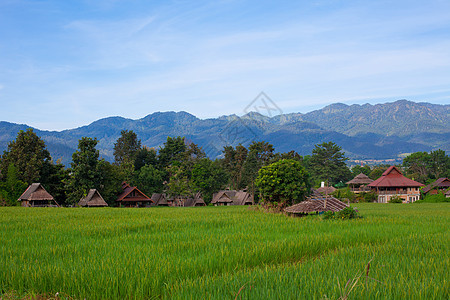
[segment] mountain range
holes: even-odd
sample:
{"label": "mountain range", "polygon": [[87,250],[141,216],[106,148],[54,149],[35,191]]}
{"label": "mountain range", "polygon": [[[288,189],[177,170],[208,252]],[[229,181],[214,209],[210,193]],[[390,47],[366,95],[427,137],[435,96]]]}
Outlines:
{"label": "mountain range", "polygon": [[[253,140],[270,142],[278,152],[287,152],[293,150],[304,156],[310,154],[315,145],[324,142],[332,141],[342,147],[348,157],[361,160],[376,159],[391,159],[407,153],[440,149],[450,152],[450,106],[399,100],[391,103],[378,104],[350,105],[338,103],[304,114],[299,113],[283,114],[270,117],[257,112],[250,112],[243,116],[231,115],[208,119],[200,119],[186,112],[157,112],[137,120],[120,117],[112,117],[101,119],[83,127],[61,131],[44,131],[34,128],[35,132],[44,140],[54,160],[61,159],[64,164],[68,165],[81,137],[88,136],[99,140],[97,148],[103,158],[112,161],[114,144],[124,129],[133,130],[144,145],[158,149],[166,140],[168,136],[183,136],[202,147],[210,158],[219,157],[224,145],[250,144]],[[0,150],[5,150],[9,142],[15,139],[19,130],[25,130],[31,126],[0,121]]]}

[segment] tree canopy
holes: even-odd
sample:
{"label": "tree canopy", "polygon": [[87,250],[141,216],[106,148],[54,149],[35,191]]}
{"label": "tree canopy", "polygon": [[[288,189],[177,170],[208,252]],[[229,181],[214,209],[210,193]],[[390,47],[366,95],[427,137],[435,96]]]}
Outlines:
{"label": "tree canopy", "polygon": [[299,161],[288,159],[284,159],[263,167],[259,171],[255,183],[259,189],[263,201],[274,202],[282,202],[286,204],[290,204],[302,201],[309,192],[310,190],[309,175]]}

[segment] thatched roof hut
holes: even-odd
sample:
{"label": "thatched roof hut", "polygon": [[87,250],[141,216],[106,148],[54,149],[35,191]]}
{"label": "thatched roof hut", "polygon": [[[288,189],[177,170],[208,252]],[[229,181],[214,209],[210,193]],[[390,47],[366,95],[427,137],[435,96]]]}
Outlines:
{"label": "thatched roof hut", "polygon": [[346,183],[346,184],[350,186],[351,190],[355,193],[364,192],[368,192],[372,189],[366,186],[374,181],[366,175],[362,173],[360,173],[354,178]]}
{"label": "thatched roof hut", "polygon": [[375,180],[370,179],[368,176],[363,173],[360,173],[354,178],[346,183],[348,185],[365,185],[369,184]]}
{"label": "thatched roof hut", "polygon": [[155,206],[169,206],[166,196],[166,194],[162,193],[153,193],[151,197],[151,200],[154,202],[150,205]]}
{"label": "thatched roof hut", "polygon": [[50,195],[40,183],[32,183],[18,199],[21,203],[21,206],[28,207],[46,207],[59,206],[52,195]]}
{"label": "thatched roof hut", "polygon": [[318,194],[314,194],[306,199],[306,200],[292,206],[286,208],[285,211],[286,213],[298,215],[303,215],[314,212],[318,212],[331,211],[336,212],[341,210],[349,206],[336,198],[329,196],[323,196]]}
{"label": "thatched roof hut", "polygon": [[88,195],[80,200],[78,204],[79,206],[86,207],[107,207],[108,205],[97,190],[95,189],[90,189]]}
{"label": "thatched roof hut", "polygon": [[253,196],[249,193],[245,191],[227,190],[222,190],[217,193],[214,194],[211,203],[216,206],[240,205],[253,205],[254,203]]}
{"label": "thatched roof hut", "polygon": [[334,186],[329,186],[327,187],[323,186],[315,190],[319,193],[323,195],[325,195],[333,193],[335,190],[336,192],[336,188],[332,187]]}

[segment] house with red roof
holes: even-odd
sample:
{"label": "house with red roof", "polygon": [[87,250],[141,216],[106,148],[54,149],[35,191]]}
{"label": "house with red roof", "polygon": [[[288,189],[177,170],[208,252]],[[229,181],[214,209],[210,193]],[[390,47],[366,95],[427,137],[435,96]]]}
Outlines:
{"label": "house with red roof", "polygon": [[123,181],[122,187],[123,191],[118,197],[116,201],[116,202],[119,206],[132,207],[149,207],[153,202],[153,200],[147,196],[136,187],[131,187],[128,183],[124,182]]}
{"label": "house with red roof", "polygon": [[424,184],[415,181],[408,178],[404,176],[397,167],[391,166],[383,173],[381,177],[371,183],[367,185],[369,187],[378,194],[378,203],[388,203],[391,198],[396,196],[400,197],[403,201],[403,203],[411,203],[416,201],[420,199],[420,192],[419,188],[424,186]]}

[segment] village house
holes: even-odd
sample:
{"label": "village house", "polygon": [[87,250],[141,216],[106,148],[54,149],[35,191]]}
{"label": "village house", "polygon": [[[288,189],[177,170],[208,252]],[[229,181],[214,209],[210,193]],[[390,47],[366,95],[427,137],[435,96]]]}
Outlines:
{"label": "village house", "polygon": [[98,189],[90,189],[88,195],[80,200],[78,203],[79,206],[84,207],[107,207],[108,205],[106,202],[97,190]]}
{"label": "village house", "polygon": [[153,201],[151,205],[154,206],[169,206],[168,202],[166,198],[166,194],[160,193],[153,193],[151,197],[152,202]]}
{"label": "village house", "polygon": [[193,197],[182,197],[184,196],[169,197],[165,194],[161,193],[154,193],[151,198],[153,201],[152,206],[161,206],[184,207],[206,206],[205,202],[202,198],[200,193],[198,193]]}
{"label": "village house", "polygon": [[383,173],[381,177],[367,185],[378,194],[378,203],[388,203],[391,198],[397,196],[401,198],[404,203],[409,203],[414,202],[420,199],[420,192],[419,188],[423,186],[423,184],[407,178],[401,173],[397,167],[391,166]]}
{"label": "village house", "polygon": [[214,194],[211,203],[215,206],[220,206],[241,205],[253,205],[254,201],[253,196],[249,193],[245,191],[227,190],[222,190],[217,193]]}
{"label": "village house", "polygon": [[370,179],[366,174],[360,173],[351,180],[345,184],[349,185],[351,191],[355,193],[368,192],[372,189],[371,188],[366,186],[374,181]]}
{"label": "village house", "polygon": [[43,186],[39,183],[32,183],[18,199],[21,202],[21,206],[26,207],[59,207],[59,204],[55,201],[54,197],[47,192]]}
{"label": "village house", "polygon": [[116,202],[119,206],[132,207],[148,207],[153,203],[152,199],[147,196],[136,187],[132,187],[128,184],[125,181],[122,185],[123,192],[119,195],[116,201]]}
{"label": "village house", "polygon": [[439,178],[434,182],[428,185],[422,189],[422,193],[425,194],[434,195],[439,193],[440,192],[445,193],[450,187],[450,180],[447,178]]}

